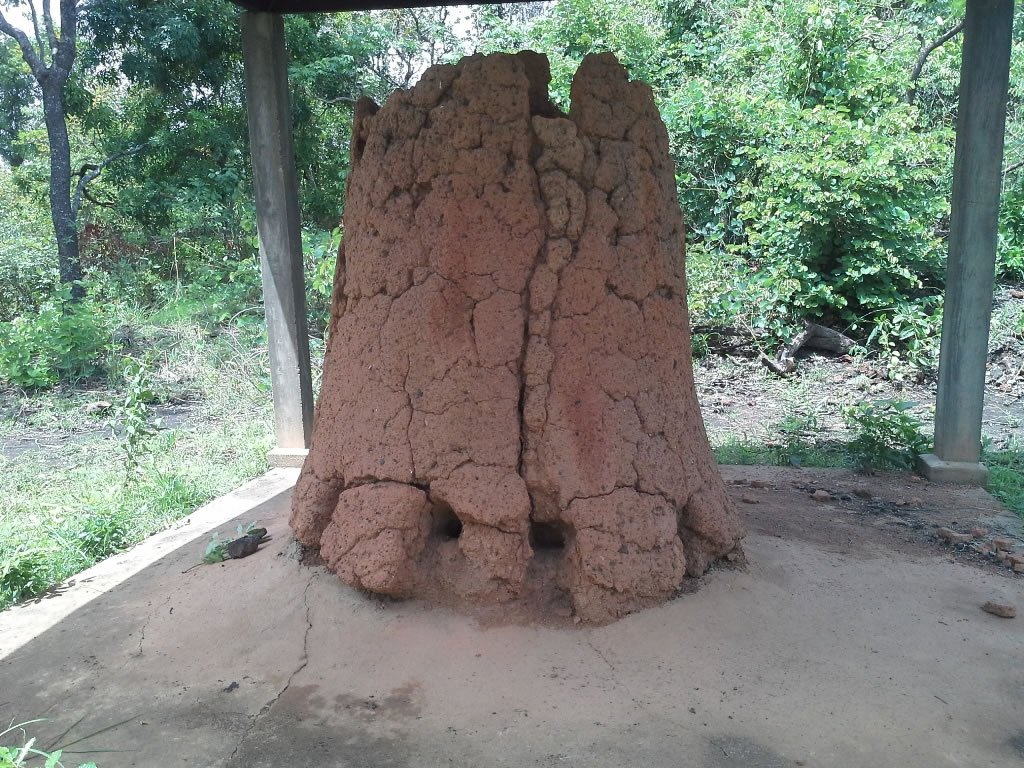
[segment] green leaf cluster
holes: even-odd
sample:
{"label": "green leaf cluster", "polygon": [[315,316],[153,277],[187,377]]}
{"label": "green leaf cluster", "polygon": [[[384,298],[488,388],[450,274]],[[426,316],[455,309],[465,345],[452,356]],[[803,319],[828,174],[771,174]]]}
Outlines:
{"label": "green leaf cluster", "polygon": [[[64,768],[65,764],[61,760],[63,753],[63,749],[48,751],[35,747],[36,737],[27,739],[22,746],[0,746],[0,768],[26,768],[30,765],[41,765],[45,768]],[[5,738],[10,734],[20,730],[24,733],[24,726],[42,721],[37,719],[14,724],[0,732],[0,740]],[[98,768],[94,762],[79,764],[78,768]]]}
{"label": "green leaf cluster", "polygon": [[844,410],[843,417],[855,437],[847,444],[847,449],[862,470],[867,471],[878,469],[912,469],[917,457],[931,450],[932,439],[921,432],[921,422],[909,412],[918,404],[901,400],[881,400],[871,403],[861,402]]}
{"label": "green leaf cluster", "polygon": [[[790,112],[793,129],[751,151],[756,159],[756,172],[738,185],[742,202],[736,207],[746,238],[734,248],[757,271],[755,281],[783,312],[816,319],[839,319],[845,327],[856,330],[864,315],[937,293],[943,280],[944,250],[935,232],[947,208],[943,186],[947,146],[933,133],[906,134],[906,126],[915,119],[912,109],[895,108],[879,116],[874,122],[852,121],[843,113],[817,106]],[[777,113],[784,114],[790,105],[776,104]]]}
{"label": "green leaf cluster", "polygon": [[8,322],[0,323],[0,379],[25,388],[46,388],[61,382],[73,382],[96,375],[104,369],[106,357],[110,349],[110,338],[101,317],[95,315],[95,308],[70,302],[67,287],[54,298],[44,303],[38,311],[21,315]]}

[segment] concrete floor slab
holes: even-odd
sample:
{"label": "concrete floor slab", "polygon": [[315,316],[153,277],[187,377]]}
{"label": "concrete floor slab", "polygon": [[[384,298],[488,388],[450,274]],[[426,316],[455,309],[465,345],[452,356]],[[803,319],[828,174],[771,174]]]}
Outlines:
{"label": "concrete floor slab", "polygon": [[[937,549],[932,554],[843,548],[795,536],[779,537],[758,521],[746,541],[747,567],[713,571],[696,592],[605,627],[519,626],[466,616],[422,603],[383,601],[357,593],[320,568],[304,566],[289,557],[286,491],[237,518],[245,522],[257,515],[274,539],[251,558],[184,571],[202,556],[202,540],[169,552],[6,653],[0,662],[0,718],[47,717],[32,733],[43,746],[73,725],[61,744],[110,728],[70,746],[67,756],[108,768],[127,766],[368,767],[491,766],[688,766],[773,768],[777,766],[1006,766],[1024,763],[1024,619],[999,619],[978,609],[994,596],[1024,606],[1024,579],[967,564]],[[0,614],[0,637],[6,637],[14,615],[25,633],[26,616],[65,596]],[[843,510],[807,502],[827,527]],[[742,507],[766,517],[768,489],[763,502]]]}

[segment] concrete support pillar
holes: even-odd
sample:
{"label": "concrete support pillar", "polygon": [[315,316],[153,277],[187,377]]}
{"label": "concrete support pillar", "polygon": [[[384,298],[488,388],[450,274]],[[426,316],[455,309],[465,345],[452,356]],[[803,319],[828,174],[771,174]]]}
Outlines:
{"label": "concrete support pillar", "polygon": [[947,273],[940,357],[934,453],[921,457],[921,470],[927,478],[941,482],[958,482],[985,485],[988,470],[979,462],[986,359],[992,302],[1013,16],[1013,0],[967,0],[959,97]]}
{"label": "concrete support pillar", "polygon": [[251,157],[253,169],[262,278],[269,345],[277,446],[270,453],[270,463],[277,466],[300,466],[310,444],[313,409],[297,179],[294,161],[283,23],[281,15],[245,11],[241,17],[241,23]]}

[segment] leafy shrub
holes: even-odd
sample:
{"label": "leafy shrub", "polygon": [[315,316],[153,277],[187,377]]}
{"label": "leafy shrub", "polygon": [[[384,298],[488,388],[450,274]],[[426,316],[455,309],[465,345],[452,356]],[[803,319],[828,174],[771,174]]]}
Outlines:
{"label": "leafy shrub", "polygon": [[1001,200],[997,257],[997,271],[1001,277],[1024,282],[1024,185],[1006,189]]}
{"label": "leafy shrub", "polygon": [[135,540],[130,523],[123,514],[113,511],[96,511],[76,521],[77,530],[75,534],[75,542],[80,552],[91,561],[98,561],[123,550],[132,544]]}
{"label": "leafy shrub", "polygon": [[59,276],[56,257],[56,243],[47,210],[18,193],[9,177],[0,169],[0,209],[5,212],[0,218],[0,320],[8,320],[22,313],[35,310],[43,300],[55,290]]}
{"label": "leafy shrub", "polygon": [[341,235],[340,227],[329,231],[303,230],[303,250],[306,280],[307,313],[311,330],[323,331],[327,326],[329,319],[335,269]]}
{"label": "leafy shrub", "polygon": [[[872,124],[849,120],[843,113],[816,107],[791,113],[788,122],[793,128],[777,142],[757,149],[758,179],[744,182],[745,201],[740,206],[748,241],[736,248],[756,270],[763,294],[776,316],[788,313],[811,318],[839,317],[854,328],[863,312],[888,308],[915,298],[942,282],[943,250],[934,232],[946,206],[939,170],[945,161],[946,148],[932,136],[905,132],[912,115],[894,110]],[[766,328],[774,326],[771,317],[765,319]]]}
{"label": "leafy shrub", "polygon": [[863,471],[888,468],[897,469],[911,469],[917,457],[931,449],[931,438],[921,433],[921,422],[908,411],[917,404],[900,400],[882,400],[872,403],[862,402],[844,409],[843,417],[855,437],[846,448]]}
{"label": "leafy shrub", "polygon": [[865,345],[877,347],[889,364],[890,378],[897,379],[902,378],[902,369],[909,366],[920,371],[934,370],[938,364],[939,341],[942,322],[941,296],[921,298],[917,303],[906,301],[899,302],[893,307],[878,313],[873,319],[873,326]]}
{"label": "leafy shrub", "polygon": [[730,243],[742,242],[743,222],[737,209],[743,199],[739,182],[749,176],[754,169],[753,148],[759,144],[765,129],[761,102],[739,89],[720,89],[705,78],[692,78],[669,92],[658,106],[670,131],[670,146],[677,171],[676,180],[680,204],[686,216],[689,240]]}
{"label": "leafy shrub", "polygon": [[25,388],[46,388],[61,382],[75,381],[95,375],[103,369],[105,355],[111,346],[102,322],[84,305],[67,303],[67,290],[63,289],[56,299],[46,302],[37,312],[24,314],[7,323],[0,323],[0,378]]}
{"label": "leafy shrub", "polygon": [[136,470],[140,469],[140,458],[146,451],[151,438],[156,434],[159,426],[149,422],[149,404],[155,400],[155,394],[151,387],[151,375],[147,364],[131,358],[124,358],[122,372],[124,383],[123,395],[116,408],[113,426],[121,431],[126,470],[130,479]]}

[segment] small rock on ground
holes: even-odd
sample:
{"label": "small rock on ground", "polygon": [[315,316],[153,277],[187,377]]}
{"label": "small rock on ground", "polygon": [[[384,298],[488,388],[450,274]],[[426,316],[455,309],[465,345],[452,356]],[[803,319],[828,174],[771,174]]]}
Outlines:
{"label": "small rock on ground", "polygon": [[1013,604],[996,601],[988,601],[982,605],[982,610],[999,617],[1006,618],[1014,618],[1016,615],[1016,609]]}
{"label": "small rock on ground", "polygon": [[944,539],[952,544],[959,543],[965,543],[972,540],[973,536],[970,534],[962,534],[943,526],[936,531],[936,536],[941,539]]}

